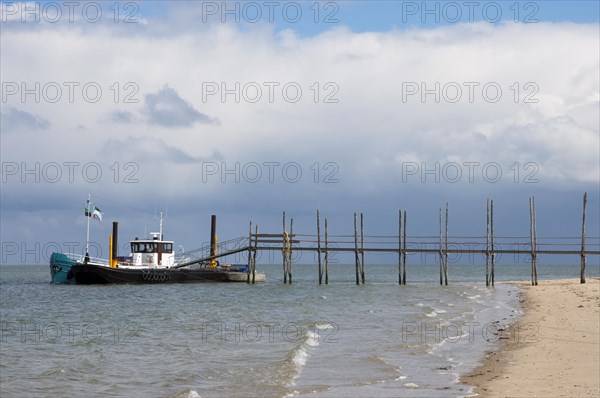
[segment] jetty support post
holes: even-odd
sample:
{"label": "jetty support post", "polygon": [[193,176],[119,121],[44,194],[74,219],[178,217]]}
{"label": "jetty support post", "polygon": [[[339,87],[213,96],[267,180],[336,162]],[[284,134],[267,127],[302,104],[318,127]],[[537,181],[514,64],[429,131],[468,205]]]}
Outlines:
{"label": "jetty support post", "polygon": [[287,270],[288,252],[287,254],[288,246],[288,237],[286,231],[286,213],[284,209],[282,219],[283,217],[282,247],[283,280],[284,284],[288,283],[287,282]]}
{"label": "jetty support post", "polygon": [[360,285],[359,276],[359,253],[358,242],[357,221],[357,215],[355,211],[354,216],[354,227],[355,249],[355,269],[356,281],[356,285]]}
{"label": "jetty support post", "polygon": [[587,192],[585,192],[583,198],[583,208],[582,229],[581,252],[581,261],[580,282],[581,284],[586,283],[586,279],[585,275],[586,267],[585,243],[585,230],[586,216],[587,196]]}
{"label": "jetty support post", "polygon": [[535,258],[534,267],[534,275],[535,283],[536,287],[538,285],[537,268],[537,255],[538,255],[537,251],[538,247],[537,242],[537,219],[536,212],[535,197],[532,197],[533,209],[533,228],[534,250],[534,260]]}
{"label": "jetty support post", "polygon": [[329,281],[328,274],[328,258],[329,260],[328,251],[328,225],[327,218],[324,219],[325,233],[325,259],[324,257],[325,265],[325,284],[328,284],[328,279]]}
{"label": "jetty support post", "polygon": [[253,254],[252,269],[252,284],[255,284],[256,266],[256,260],[258,249],[258,240],[259,228],[258,223],[255,227],[255,237]]}
{"label": "jetty support post", "polygon": [[490,250],[489,252],[490,238],[490,199],[488,198],[486,202],[486,245],[485,254],[486,258],[485,269],[485,275],[486,287],[490,287],[489,264],[489,258]]}
{"label": "jetty support post", "polygon": [[290,226],[289,247],[289,253],[288,263],[289,283],[291,286],[292,282],[292,252],[293,232],[293,218],[291,218],[290,221]]}
{"label": "jetty support post", "polygon": [[448,203],[446,203],[445,224],[445,260],[444,273],[445,285],[448,285],[448,216],[449,212]]}
{"label": "jetty support post", "polygon": [[530,223],[530,233],[531,255],[531,282],[532,286],[537,285],[537,252],[536,232],[535,201],[535,197],[529,197]]}
{"label": "jetty support post", "polygon": [[399,231],[398,238],[398,281],[399,285],[402,285],[402,211],[400,208],[399,213],[399,228],[398,233]]}
{"label": "jetty support post", "polygon": [[491,246],[491,273],[490,277],[491,281],[491,286],[493,287],[495,283],[495,259],[494,232],[494,218],[493,203],[493,199],[490,199],[490,226],[491,242],[490,240]]}
{"label": "jetty support post", "polygon": [[320,213],[318,209],[317,210],[317,249],[318,263],[319,285],[323,284],[322,283],[323,271],[322,273],[321,254],[321,247],[320,220]]}
{"label": "jetty support post", "polygon": [[250,283],[250,279],[252,262],[251,263],[252,255],[252,222],[250,221],[249,233],[248,242],[248,252],[247,273],[247,283]]}
{"label": "jetty support post", "polygon": [[406,285],[407,279],[406,271],[406,267],[407,261],[406,263],[407,245],[407,214],[406,210],[404,210],[404,214],[403,233],[404,236],[403,241],[403,276],[402,281],[403,285]]}
{"label": "jetty support post", "polygon": [[443,262],[442,241],[442,232],[443,234],[442,225],[442,209],[440,206],[439,211],[439,275],[440,285],[443,285],[443,268],[444,270]]}
{"label": "jetty support post", "polygon": [[364,217],[362,211],[360,216],[361,232],[361,280],[363,285],[365,282],[365,263],[364,258],[365,254],[364,249]]}

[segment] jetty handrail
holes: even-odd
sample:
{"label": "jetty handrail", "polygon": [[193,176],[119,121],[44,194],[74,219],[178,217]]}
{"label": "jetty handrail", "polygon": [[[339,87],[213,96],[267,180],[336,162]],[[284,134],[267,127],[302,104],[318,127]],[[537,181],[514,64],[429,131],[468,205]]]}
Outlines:
{"label": "jetty handrail", "polygon": [[244,247],[238,248],[232,250],[226,251],[213,256],[209,256],[179,264],[176,265],[170,268],[172,269],[181,268],[196,264],[205,263],[209,262],[211,260],[219,258],[249,250],[251,248],[248,246]]}

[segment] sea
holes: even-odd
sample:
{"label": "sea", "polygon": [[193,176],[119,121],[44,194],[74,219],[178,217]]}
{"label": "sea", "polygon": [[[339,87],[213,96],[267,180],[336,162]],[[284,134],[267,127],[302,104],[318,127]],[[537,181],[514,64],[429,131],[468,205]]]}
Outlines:
{"label": "sea", "polygon": [[[356,286],[354,265],[334,264],[329,266],[329,285],[319,285],[317,265],[293,265],[293,285],[283,284],[281,264],[258,265],[258,271],[266,273],[266,282],[257,284],[235,283],[128,285],[52,285],[48,265],[0,265],[0,396],[5,397],[236,397],[453,397],[472,395],[472,387],[459,382],[460,376],[473,370],[500,341],[500,332],[522,314],[519,287],[500,280],[528,280],[530,269],[525,263],[498,267],[495,287],[485,287],[484,266],[452,264],[447,286],[440,286],[437,265],[409,265],[407,285],[399,287],[397,266],[366,264],[366,283]],[[538,265],[538,279],[574,278],[579,276],[579,265]],[[535,327],[525,328],[524,333],[513,338],[535,338]],[[588,275],[600,275],[598,264],[588,264]]]}

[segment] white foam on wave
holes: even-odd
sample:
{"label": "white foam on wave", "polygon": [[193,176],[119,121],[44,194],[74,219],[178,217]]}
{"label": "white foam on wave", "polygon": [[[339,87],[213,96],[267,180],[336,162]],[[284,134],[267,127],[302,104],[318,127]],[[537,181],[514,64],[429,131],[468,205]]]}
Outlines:
{"label": "white foam on wave", "polygon": [[318,322],[314,324],[314,328],[318,330],[322,330],[333,329],[333,327],[331,324],[327,323],[318,323]]}
{"label": "white foam on wave", "polygon": [[405,383],[404,386],[408,388],[418,388],[419,386],[418,384],[414,383]]}
{"label": "white foam on wave", "polygon": [[312,331],[308,331],[307,336],[307,338],[305,342],[308,346],[313,347],[315,347],[319,345],[319,335],[316,333]]}
{"label": "white foam on wave", "polygon": [[436,311],[431,311],[430,313],[426,313],[425,316],[430,317],[436,317],[438,315]]}
{"label": "white foam on wave", "polygon": [[301,369],[304,367],[309,356],[304,347],[301,347],[301,348],[297,350],[292,359],[294,363],[297,367],[298,371],[297,375],[299,375]]}
{"label": "white foam on wave", "polygon": [[315,330],[309,330],[306,332],[304,341],[296,348],[293,354],[292,359],[295,368],[295,372],[290,383],[290,386],[295,385],[295,381],[300,375],[307,362],[307,361],[310,356],[310,351],[315,349],[319,344],[320,337],[316,330],[322,330],[332,328],[330,324],[315,324]]}

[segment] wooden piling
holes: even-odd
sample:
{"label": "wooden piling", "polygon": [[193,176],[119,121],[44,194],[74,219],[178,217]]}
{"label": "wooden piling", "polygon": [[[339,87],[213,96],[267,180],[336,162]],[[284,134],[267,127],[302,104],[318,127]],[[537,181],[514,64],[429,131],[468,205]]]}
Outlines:
{"label": "wooden piling", "polygon": [[321,261],[321,250],[320,229],[320,213],[318,209],[317,210],[317,247],[318,263],[319,285],[323,284],[322,283],[322,277],[323,277]]}
{"label": "wooden piling", "polygon": [[485,253],[486,257],[485,272],[486,287],[489,287],[490,283],[489,272],[489,254],[490,232],[490,199],[488,198],[486,202],[486,248]]}
{"label": "wooden piling", "polygon": [[282,242],[282,246],[283,268],[283,280],[285,285],[287,282],[287,275],[288,269],[287,271],[288,254],[287,249],[288,251],[288,237],[286,231],[286,214],[284,210],[283,213],[283,223]]}
{"label": "wooden piling", "polygon": [[530,245],[531,251],[530,249],[531,263],[531,284],[533,287],[534,283],[534,271],[533,273],[534,265],[534,251],[533,234],[533,230],[532,201],[531,197],[529,197],[529,210],[530,232],[529,230],[530,236]]}
{"label": "wooden piling", "polygon": [[443,263],[442,242],[442,209],[440,206],[439,211],[439,273],[440,285],[443,285],[443,270],[444,268]]}
{"label": "wooden piling", "polygon": [[399,213],[399,228],[398,233],[399,231],[398,238],[398,279],[399,285],[402,285],[402,211],[400,208]]}
{"label": "wooden piling", "polygon": [[530,234],[531,256],[531,282],[532,286],[537,285],[536,255],[536,251],[535,228],[535,206],[534,197],[529,197],[530,215]]}
{"label": "wooden piling", "polygon": [[291,286],[292,282],[292,252],[293,232],[293,223],[294,219],[292,217],[290,220],[290,225],[289,246],[289,253],[288,265],[289,279],[289,283]]}
{"label": "wooden piling", "polygon": [[532,197],[533,209],[533,229],[534,251],[534,275],[535,283],[536,287],[538,285],[537,270],[537,254],[538,256],[537,250],[538,246],[537,245],[537,223],[536,212],[535,197]]}
{"label": "wooden piling", "polygon": [[407,214],[406,210],[404,210],[404,214],[403,233],[404,236],[403,241],[403,248],[404,246],[403,253],[403,285],[406,285],[407,280],[406,269],[407,261],[406,263],[407,245]]}
{"label": "wooden piling", "polygon": [[324,221],[325,231],[325,284],[328,284],[328,226],[327,219],[326,217]]}
{"label": "wooden piling", "polygon": [[365,282],[365,263],[364,258],[365,254],[364,249],[364,217],[362,211],[360,216],[361,232],[361,280],[363,285]]}
{"label": "wooden piling", "polygon": [[586,267],[585,243],[585,229],[586,217],[587,195],[585,191],[583,199],[583,208],[582,229],[581,252],[581,261],[580,282],[581,284],[586,283],[586,279],[585,275]]}
{"label": "wooden piling", "polygon": [[491,238],[490,236],[491,242],[491,276],[490,274],[491,282],[491,286],[494,286],[495,280],[495,262],[494,239],[494,222],[493,203],[493,199],[490,199],[490,230]]}
{"label": "wooden piling", "polygon": [[248,253],[247,274],[247,283],[250,283],[251,264],[252,246],[252,222],[250,221],[249,233],[248,242]]}
{"label": "wooden piling", "polygon": [[357,215],[355,211],[354,216],[354,227],[355,249],[355,268],[356,280],[356,284],[359,285],[359,253],[358,242],[357,221]]}
{"label": "wooden piling", "polygon": [[252,270],[252,284],[255,284],[256,268],[256,260],[258,248],[258,236],[259,228],[258,223],[255,227],[255,244],[253,253]]}
{"label": "wooden piling", "polygon": [[446,203],[446,213],[445,222],[446,226],[445,231],[445,248],[444,273],[445,285],[448,285],[448,216],[449,212],[448,203]]}

